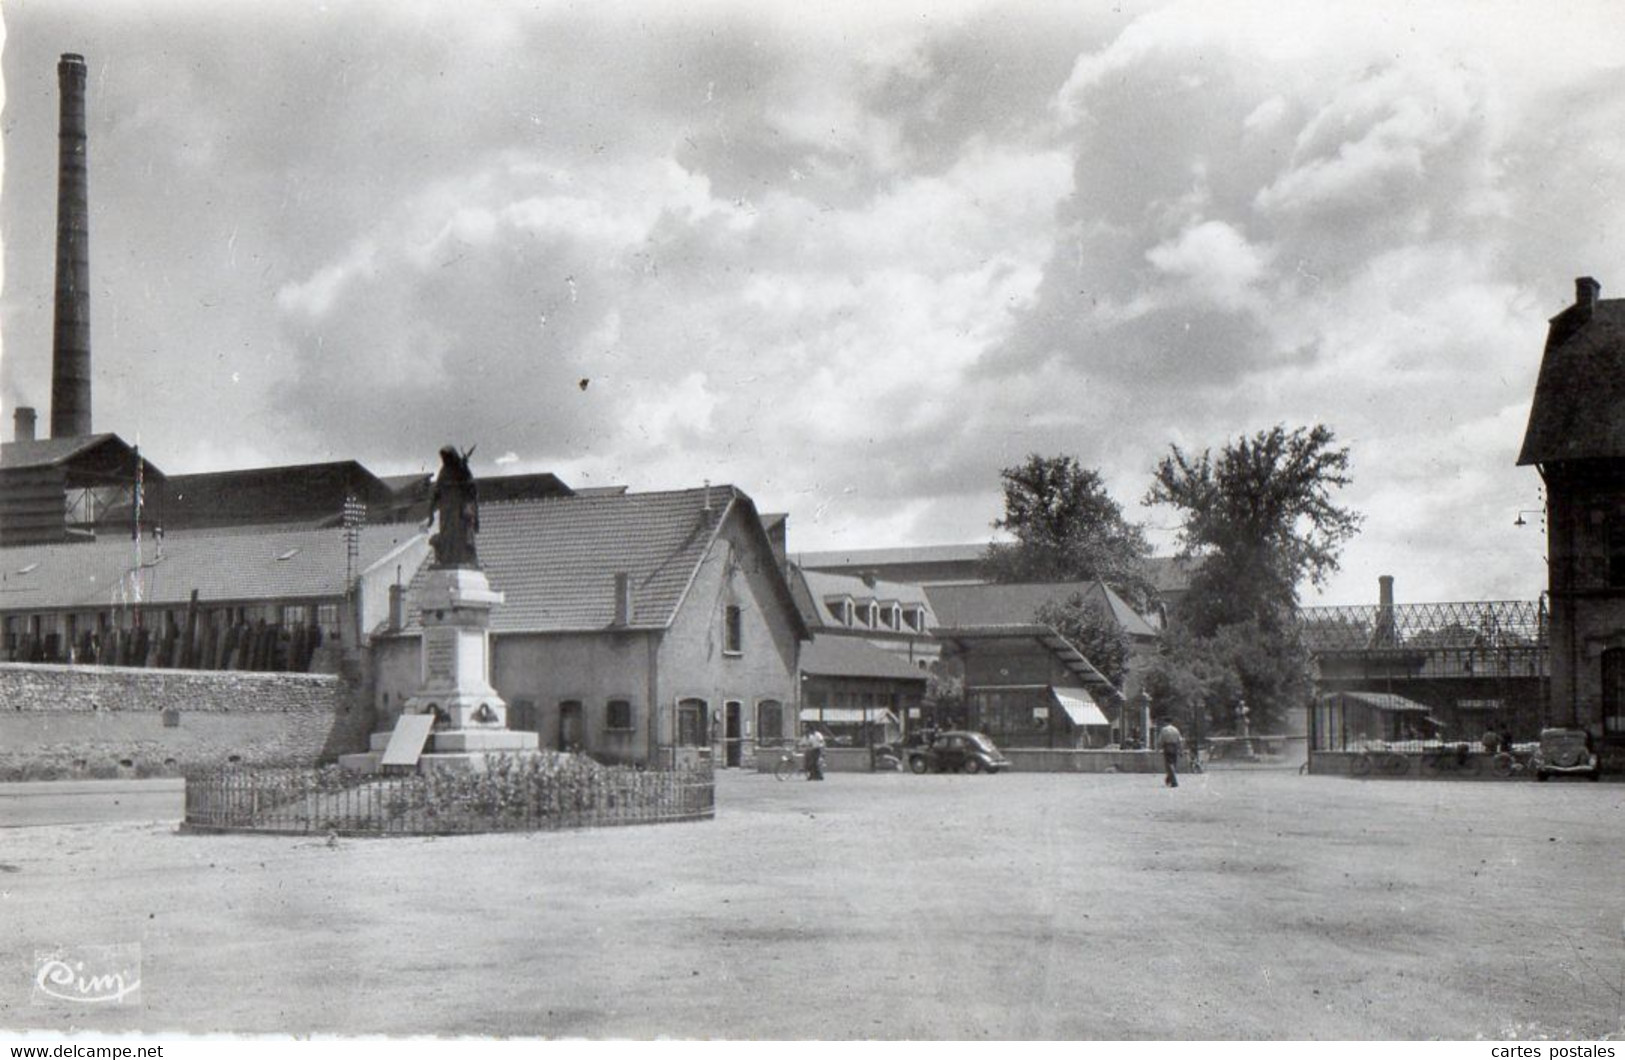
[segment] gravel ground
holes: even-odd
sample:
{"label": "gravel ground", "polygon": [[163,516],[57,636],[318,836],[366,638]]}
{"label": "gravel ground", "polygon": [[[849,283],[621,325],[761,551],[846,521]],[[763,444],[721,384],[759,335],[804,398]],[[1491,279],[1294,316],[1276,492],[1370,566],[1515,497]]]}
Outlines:
{"label": "gravel ground", "polygon": [[[1625,890],[1618,881],[1625,785],[1372,781],[1254,772],[1213,772],[1166,791],[1157,776],[1011,775],[988,777],[833,774],[824,785],[737,774],[721,776],[714,822],[520,836],[336,841],[176,834],[172,822],[13,828],[0,835],[0,970],[0,1027],[15,1028],[584,1037],[885,1038],[1595,1038],[1625,1027]],[[66,945],[140,943],[143,1004],[120,1008],[31,1004],[34,951]]]}

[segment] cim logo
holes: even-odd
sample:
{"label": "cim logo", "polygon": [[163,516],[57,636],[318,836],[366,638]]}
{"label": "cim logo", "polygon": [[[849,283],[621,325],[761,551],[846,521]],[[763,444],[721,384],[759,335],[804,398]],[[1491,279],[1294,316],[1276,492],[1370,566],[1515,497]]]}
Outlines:
{"label": "cim logo", "polygon": [[33,998],[34,1004],[49,1004],[55,1002],[108,1005],[140,1005],[140,944],[132,944],[85,946],[36,952]]}

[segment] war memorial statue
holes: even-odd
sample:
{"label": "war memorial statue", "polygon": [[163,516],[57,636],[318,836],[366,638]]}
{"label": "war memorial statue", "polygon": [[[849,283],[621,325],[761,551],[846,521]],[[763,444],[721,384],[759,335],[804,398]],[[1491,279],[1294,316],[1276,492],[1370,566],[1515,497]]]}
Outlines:
{"label": "war memorial statue", "polygon": [[477,485],[467,462],[475,447],[461,453],[455,446],[447,445],[440,449],[441,467],[433,483],[430,501],[430,514],[423,525],[426,530],[432,522],[439,521],[430,543],[434,553],[434,567],[479,569],[475,541],[479,528],[479,518]]}
{"label": "war memorial statue", "polygon": [[479,529],[477,488],[468,464],[473,448],[462,452],[450,444],[440,449],[441,467],[432,487],[430,517],[421,525],[425,531],[438,522],[428,542],[434,557],[414,583],[421,648],[421,678],[416,692],[408,698],[390,730],[374,733],[369,752],[340,756],[342,766],[367,772],[393,767],[421,769],[438,765],[483,769],[492,755],[533,755],[539,746],[537,733],[507,729],[505,702],[488,680],[491,612],[503,602],[502,592],[493,590],[476,557],[475,537]]}

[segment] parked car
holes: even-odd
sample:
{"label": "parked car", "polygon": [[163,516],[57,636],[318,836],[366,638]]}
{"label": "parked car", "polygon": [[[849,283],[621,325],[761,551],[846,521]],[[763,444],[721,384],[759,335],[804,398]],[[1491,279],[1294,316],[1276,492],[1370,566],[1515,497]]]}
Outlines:
{"label": "parked car", "polygon": [[1532,756],[1531,765],[1537,781],[1544,781],[1555,775],[1584,775],[1594,782],[1600,778],[1600,766],[1598,756],[1591,750],[1589,734],[1582,729],[1562,728],[1546,728],[1541,731],[1539,746]]}
{"label": "parked car", "polygon": [[962,731],[945,731],[934,734],[926,742],[907,748],[909,769],[914,773],[939,772],[995,773],[1010,767],[1011,763],[985,734]]}

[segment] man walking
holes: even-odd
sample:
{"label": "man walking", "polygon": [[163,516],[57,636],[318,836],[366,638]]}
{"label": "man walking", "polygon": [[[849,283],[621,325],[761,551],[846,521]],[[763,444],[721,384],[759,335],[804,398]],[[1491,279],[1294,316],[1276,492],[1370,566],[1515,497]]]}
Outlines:
{"label": "man walking", "polygon": [[1182,745],[1182,735],[1170,719],[1165,719],[1157,734],[1157,744],[1162,750],[1165,766],[1165,786],[1178,787],[1177,768],[1177,761]]}

